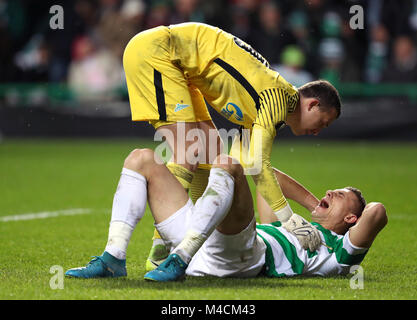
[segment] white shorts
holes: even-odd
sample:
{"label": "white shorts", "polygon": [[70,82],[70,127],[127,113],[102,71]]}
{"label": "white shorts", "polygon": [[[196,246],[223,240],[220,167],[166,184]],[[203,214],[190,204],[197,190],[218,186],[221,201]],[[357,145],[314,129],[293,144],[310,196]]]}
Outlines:
{"label": "white shorts", "polygon": [[[258,237],[255,229],[256,223],[255,217],[243,231],[235,235],[225,235],[216,230],[212,234],[203,245],[193,258],[186,271],[187,275],[196,276],[201,276],[208,275],[220,277],[253,277],[259,274],[265,263],[265,256],[266,246],[262,239]],[[160,235],[169,246],[170,244],[172,250],[181,242],[187,230],[193,214],[192,208],[194,205],[190,199],[187,204],[166,220],[159,224],[155,225]]]}

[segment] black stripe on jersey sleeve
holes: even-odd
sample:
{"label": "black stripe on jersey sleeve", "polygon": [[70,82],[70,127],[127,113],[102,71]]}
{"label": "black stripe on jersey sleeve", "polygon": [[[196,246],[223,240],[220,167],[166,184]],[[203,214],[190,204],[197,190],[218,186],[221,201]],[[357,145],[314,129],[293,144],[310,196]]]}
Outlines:
{"label": "black stripe on jersey sleeve", "polygon": [[[272,113],[273,121],[275,124],[278,120],[278,112],[277,108],[273,108],[272,112],[270,113]],[[276,90],[274,90],[272,91],[274,99],[274,104],[275,106],[278,105],[278,99]]]}
{"label": "black stripe on jersey sleeve", "polygon": [[219,58],[217,58],[213,61],[216,63],[226,71],[242,85],[246,90],[255,102],[256,109],[259,110],[260,104],[259,100],[259,96],[256,91],[248,81],[243,77],[241,73],[232,66],[223,60]]}
{"label": "black stripe on jersey sleeve", "polygon": [[277,115],[275,106],[277,105],[276,95],[275,90],[271,89],[268,90],[271,97],[269,107],[270,117],[273,125],[276,123],[277,119],[276,115]]}
{"label": "black stripe on jersey sleeve", "polygon": [[269,125],[269,124],[266,107],[269,104],[267,103],[263,103],[266,101],[267,97],[266,91],[261,93],[262,97],[262,102],[257,116],[260,121],[260,124],[264,127],[268,127]]}
{"label": "black stripe on jersey sleeve", "polygon": [[272,92],[271,90],[267,90],[266,93],[268,100],[268,102],[266,106],[264,103],[264,108],[267,114],[264,115],[267,116],[268,120],[268,126],[274,126],[274,122],[272,110],[271,105],[272,107],[274,103],[272,97]]}
{"label": "black stripe on jersey sleeve", "polygon": [[285,106],[285,98],[282,90],[278,90],[279,105],[279,112],[278,119],[282,119],[282,115],[285,113],[285,109],[284,104]]}

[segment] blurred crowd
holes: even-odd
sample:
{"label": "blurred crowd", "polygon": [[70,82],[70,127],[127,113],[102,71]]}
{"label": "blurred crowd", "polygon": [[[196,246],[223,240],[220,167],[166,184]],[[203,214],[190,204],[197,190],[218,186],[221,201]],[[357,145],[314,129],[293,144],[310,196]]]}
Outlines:
{"label": "blurred crowd", "polygon": [[[67,83],[79,96],[87,99],[99,96],[111,98],[117,88],[123,85],[122,55],[127,42],[138,32],[160,25],[166,25],[189,21],[201,22],[217,26],[247,42],[270,62],[272,68],[277,69],[289,82],[299,86],[313,79],[322,78],[335,82],[417,82],[417,0],[366,0],[360,1],[338,0],[127,0],[76,0],[72,1],[46,0],[0,0],[0,82],[42,82]],[[50,28],[50,20],[53,14],[49,12],[50,7],[57,4],[64,8],[64,28],[55,30]],[[364,28],[353,30],[349,23],[355,13],[348,12],[353,5],[361,5],[364,13]]]}

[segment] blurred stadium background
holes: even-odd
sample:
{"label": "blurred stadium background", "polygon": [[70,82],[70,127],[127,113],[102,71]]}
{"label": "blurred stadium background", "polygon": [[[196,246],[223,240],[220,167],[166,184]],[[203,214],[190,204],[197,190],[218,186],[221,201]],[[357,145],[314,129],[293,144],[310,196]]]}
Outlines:
{"label": "blurred stadium background", "polygon": [[[322,139],[350,139],[417,140],[417,134],[417,0],[365,0],[361,1],[321,0],[81,0],[68,1],[48,0],[0,0],[0,134],[4,137],[118,136],[153,137],[153,129],[147,124],[131,122],[128,100],[121,59],[125,46],[131,37],[141,31],[155,26],[190,21],[203,22],[217,26],[239,37],[254,47],[288,80],[298,86],[312,79],[321,78],[331,81],[339,90],[344,103],[342,115],[337,124],[319,134]],[[364,8],[364,29],[352,30],[349,25],[350,7],[358,4]],[[64,8],[64,29],[50,29],[50,7],[57,4]],[[225,127],[230,125],[213,113],[215,123]],[[284,139],[293,137],[285,129],[280,136]]]}

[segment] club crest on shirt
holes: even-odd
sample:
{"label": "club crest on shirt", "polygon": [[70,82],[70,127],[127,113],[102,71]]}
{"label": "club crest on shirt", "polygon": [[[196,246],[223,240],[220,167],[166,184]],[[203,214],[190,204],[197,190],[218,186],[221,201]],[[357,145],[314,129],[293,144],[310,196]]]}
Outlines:
{"label": "club crest on shirt", "polygon": [[177,103],[175,108],[174,111],[175,112],[177,112],[186,108],[190,106],[189,104],[185,104]]}
{"label": "club crest on shirt", "polygon": [[221,114],[228,119],[233,115],[234,115],[235,119],[239,121],[242,121],[243,119],[243,114],[241,110],[236,104],[229,102],[226,106],[221,109]]}

